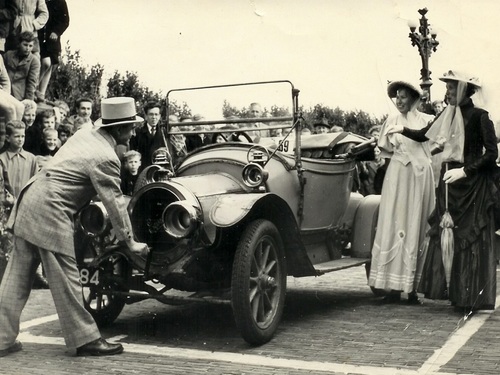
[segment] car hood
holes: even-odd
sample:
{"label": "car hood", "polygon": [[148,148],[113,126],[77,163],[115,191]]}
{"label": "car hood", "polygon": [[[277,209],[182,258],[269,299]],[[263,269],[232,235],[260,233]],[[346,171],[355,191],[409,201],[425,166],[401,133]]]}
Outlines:
{"label": "car hood", "polygon": [[225,173],[215,172],[209,174],[186,176],[172,178],[169,182],[173,184],[179,184],[190,190],[193,194],[199,198],[204,197],[224,194],[229,193],[236,193],[245,191],[243,184],[232,176]]}

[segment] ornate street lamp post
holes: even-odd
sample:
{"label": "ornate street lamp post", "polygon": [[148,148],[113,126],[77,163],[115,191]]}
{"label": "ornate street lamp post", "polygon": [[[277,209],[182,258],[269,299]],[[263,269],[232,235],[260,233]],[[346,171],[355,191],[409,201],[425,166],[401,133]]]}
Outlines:
{"label": "ornate street lamp post", "polygon": [[416,31],[417,25],[412,22],[407,23],[410,29],[409,37],[413,46],[417,46],[422,63],[421,76],[421,83],[420,85],[426,97],[426,102],[429,103],[431,98],[430,95],[430,87],[432,83],[430,76],[431,72],[429,69],[429,61],[432,51],[436,52],[439,43],[436,39],[437,33],[431,29],[428,20],[425,16],[428,11],[427,8],[417,10],[421,16],[419,21],[420,25],[417,33]]}

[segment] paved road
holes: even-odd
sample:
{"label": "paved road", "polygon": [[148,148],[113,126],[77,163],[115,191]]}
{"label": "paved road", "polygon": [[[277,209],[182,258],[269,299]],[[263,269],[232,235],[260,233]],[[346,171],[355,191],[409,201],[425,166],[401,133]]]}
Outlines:
{"label": "paved road", "polygon": [[288,291],[284,318],[274,339],[269,343],[260,347],[251,347],[242,340],[234,324],[230,307],[197,305],[181,306],[168,306],[155,301],[146,301],[127,306],[113,325],[102,330],[103,337],[123,343],[126,351],[120,356],[96,358],[79,358],[64,346],[50,292],[46,290],[34,290],[22,318],[22,331],[20,338],[24,344],[24,351],[0,359],[0,374],[144,374],[356,374],[375,375],[398,374],[407,375],[434,374],[500,374],[500,312],[496,310],[468,316],[454,312],[447,301],[424,300],[424,305],[412,306],[406,304],[384,305],[371,292],[367,286],[363,267],[357,267],[316,278],[288,279]]}

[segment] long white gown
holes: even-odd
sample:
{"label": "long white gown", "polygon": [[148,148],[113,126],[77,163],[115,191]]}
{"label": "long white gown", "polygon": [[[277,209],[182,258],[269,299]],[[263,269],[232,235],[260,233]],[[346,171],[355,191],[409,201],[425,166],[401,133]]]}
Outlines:
{"label": "long white gown", "polygon": [[372,262],[368,285],[376,288],[410,293],[416,289],[420,280],[426,252],[426,232],[429,227],[427,220],[435,205],[435,192],[433,172],[431,164],[431,157],[428,142],[420,143],[411,140],[399,134],[388,135],[387,131],[395,125],[402,125],[414,129],[424,128],[433,117],[414,110],[405,115],[400,114],[389,117],[382,128],[379,143],[381,150],[391,154],[391,160],[387,170],[383,184],[377,230],[372,251]]}

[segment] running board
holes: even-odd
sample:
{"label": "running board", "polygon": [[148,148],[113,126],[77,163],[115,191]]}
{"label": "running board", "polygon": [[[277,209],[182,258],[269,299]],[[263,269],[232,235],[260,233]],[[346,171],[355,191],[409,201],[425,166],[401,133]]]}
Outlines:
{"label": "running board", "polygon": [[171,305],[182,305],[192,303],[221,304],[229,305],[232,301],[228,298],[206,295],[198,293],[193,293],[189,295],[167,295],[159,293],[154,293],[130,291],[128,292],[113,291],[112,294],[123,298],[128,305],[140,301],[150,299],[154,299],[160,302]]}
{"label": "running board", "polygon": [[370,260],[370,258],[353,258],[347,257],[314,265],[318,275],[349,268],[359,266],[368,263]]}

